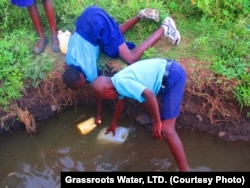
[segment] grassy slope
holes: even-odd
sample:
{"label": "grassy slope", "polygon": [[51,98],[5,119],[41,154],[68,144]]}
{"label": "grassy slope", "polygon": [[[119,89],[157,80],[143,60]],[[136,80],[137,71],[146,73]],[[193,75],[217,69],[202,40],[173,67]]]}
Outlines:
{"label": "grassy slope", "polygon": [[[170,14],[176,20],[179,31],[180,30],[182,38],[181,44],[177,47],[173,47],[161,45],[153,47],[146,51],[143,58],[159,56],[167,57],[179,60],[187,60],[189,68],[199,66],[199,70],[204,69],[212,69],[211,65],[218,60],[217,53],[222,48],[221,44],[227,45],[231,45],[231,39],[222,43],[218,43],[216,39],[224,39],[231,34],[226,35],[225,29],[221,28],[206,20],[200,20],[199,10],[195,16],[191,14],[195,12],[193,7],[186,9],[182,6],[176,6],[172,3],[168,4],[163,1],[133,1],[112,1],[93,1],[105,9],[121,23],[135,15],[142,8],[147,7],[158,8],[162,15]],[[8,66],[5,62],[5,67],[9,66],[13,68],[16,66],[17,73],[13,69],[7,70],[12,72],[11,78],[16,83],[15,88],[10,88],[14,95],[16,90],[31,87],[36,87],[41,80],[45,79],[47,74],[51,72],[52,66],[55,59],[52,54],[44,54],[41,56],[33,56],[31,46],[34,45],[36,35],[28,14],[27,10],[14,7],[10,5],[4,5],[2,13],[5,19],[1,29],[4,40],[1,40],[3,51],[8,54],[7,62],[15,62],[14,66],[10,63]],[[80,0],[76,1],[58,0],[53,1],[57,19],[58,28],[64,30],[73,30],[76,17],[80,14],[84,7],[94,2]],[[142,41],[159,26],[159,24],[148,22],[144,22],[139,24],[126,35],[127,40],[134,41],[138,44]],[[47,35],[49,35],[49,30],[47,21],[40,3],[38,4],[43,24]],[[209,78],[198,78],[192,77],[194,88],[202,90],[200,83],[202,79],[209,80]],[[236,85],[229,85],[227,80],[222,88],[231,94]],[[225,80],[224,76],[218,76],[210,80],[218,79],[215,85],[221,88],[223,80]],[[103,64],[108,58],[102,55],[98,62],[100,67],[105,67]],[[3,112],[12,112],[7,104],[7,108],[0,110]],[[239,51],[244,51],[244,46],[248,43],[243,43]],[[14,97],[20,97],[23,93],[19,93]],[[13,45],[16,46],[13,53]],[[249,109],[245,115],[249,115]],[[0,98],[2,99],[7,95],[4,95]],[[202,91],[195,94],[202,94]],[[25,40],[20,41],[20,37]],[[6,116],[0,120],[5,120]],[[21,80],[27,80],[23,83]],[[121,61],[122,66],[125,66]],[[15,20],[21,20],[20,22]],[[164,39],[166,43],[168,41]],[[11,50],[5,50],[9,48]],[[249,66],[249,60],[247,65]],[[228,71],[226,69],[224,73]],[[18,78],[16,80],[12,78]]]}

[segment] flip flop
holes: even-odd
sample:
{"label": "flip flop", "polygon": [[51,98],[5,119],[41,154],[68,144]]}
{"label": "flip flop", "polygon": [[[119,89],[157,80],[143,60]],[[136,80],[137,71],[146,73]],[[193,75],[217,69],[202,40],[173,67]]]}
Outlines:
{"label": "flip flop", "polygon": [[43,52],[45,48],[47,43],[48,43],[48,40],[46,39],[39,39],[36,46],[35,45],[34,52],[35,54],[39,54]]}
{"label": "flip flop", "polygon": [[59,52],[60,50],[59,44],[59,40],[58,37],[53,37],[52,40],[52,50],[55,52]]}

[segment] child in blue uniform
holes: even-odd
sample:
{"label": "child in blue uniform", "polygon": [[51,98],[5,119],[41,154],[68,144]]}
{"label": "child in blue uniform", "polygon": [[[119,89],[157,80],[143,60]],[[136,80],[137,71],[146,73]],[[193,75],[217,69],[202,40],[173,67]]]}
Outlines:
{"label": "child in blue uniform", "polygon": [[130,42],[126,42],[124,35],[125,32],[141,20],[147,19],[151,19],[157,22],[159,21],[159,14],[157,10],[148,8],[140,11],[138,15],[127,21],[126,23],[119,25],[116,20],[109,15],[106,11],[97,6],[88,6],[77,19],[76,24],[76,30],[69,39],[68,50],[66,56],[66,62],[69,66],[65,71],[63,75],[64,81],[69,88],[76,89],[82,86],[86,83],[92,83],[98,75],[97,70],[97,60],[100,50],[110,57],[115,58],[119,57],[124,60],[127,64],[131,64],[138,60],[146,50],[154,44],[164,35],[169,38],[170,42],[174,45],[180,44],[180,35],[172,18],[166,17],[162,23],[160,28],[156,31],[147,39],[139,45],[137,46]]}
{"label": "child in blue uniform", "polygon": [[[43,52],[48,42],[48,40],[45,35],[43,31],[43,30],[39,16],[38,9],[36,5],[36,0],[11,0],[11,3],[21,8],[27,8],[29,12],[31,18],[34,25],[39,38],[38,42],[33,51],[37,54],[39,54]],[[53,5],[51,0],[42,0],[45,12],[51,29],[52,43],[52,49],[55,53],[59,51],[59,41],[57,35],[57,30],[56,21],[54,13]]]}
{"label": "child in blue uniform", "polygon": [[[102,106],[102,100],[108,99],[110,100],[117,99],[114,113],[110,127],[107,129],[107,133],[112,132],[114,134],[117,127],[117,123],[124,108],[124,99],[125,97],[133,99],[141,103],[150,114],[153,120],[153,129],[152,133],[154,137],[161,140],[163,138],[168,144],[174,156],[180,171],[189,171],[189,169],[182,142],[175,129],[175,125],[176,119],[179,115],[186,82],[186,73],[179,63],[173,60],[160,58],[155,58],[138,61],[131,65],[123,69],[111,77],[103,76],[97,77],[92,84],[93,91],[96,98],[97,106],[97,115],[95,120],[96,124],[101,124]],[[156,96],[161,94],[161,106],[160,110]]]}

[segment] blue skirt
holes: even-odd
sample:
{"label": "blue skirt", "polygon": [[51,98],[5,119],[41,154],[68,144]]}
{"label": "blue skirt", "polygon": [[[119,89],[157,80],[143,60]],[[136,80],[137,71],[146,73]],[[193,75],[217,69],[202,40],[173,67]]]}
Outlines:
{"label": "blue skirt", "polygon": [[17,6],[20,7],[25,8],[23,7],[28,7],[32,5],[33,5],[35,0],[11,0],[11,2],[12,4]]}

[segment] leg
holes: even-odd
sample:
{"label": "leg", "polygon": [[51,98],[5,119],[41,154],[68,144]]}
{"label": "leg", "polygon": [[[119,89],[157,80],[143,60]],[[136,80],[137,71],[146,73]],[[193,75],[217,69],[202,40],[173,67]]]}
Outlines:
{"label": "leg", "polygon": [[43,0],[43,4],[44,8],[47,18],[48,21],[50,26],[52,38],[52,48],[54,52],[58,52],[59,50],[59,41],[57,35],[57,29],[55,16],[52,2],[51,0]]}
{"label": "leg", "polygon": [[176,118],[172,118],[174,119],[165,120],[161,123],[163,123],[162,130],[162,135],[165,140],[168,144],[171,150],[176,161],[180,171],[189,171],[189,169],[187,160],[182,142],[180,138],[175,129],[175,126]]}
{"label": "leg", "polygon": [[120,25],[120,29],[122,33],[124,33],[129,29],[135,25],[139,20],[144,20],[148,19],[155,20],[153,21],[159,22],[159,11],[157,9],[145,8],[147,9],[142,9],[138,14],[138,15],[129,20],[123,24]]}
{"label": "leg", "polygon": [[131,50],[127,47],[126,43],[123,43],[123,44],[119,46],[119,54],[121,58],[129,64],[131,64],[138,60],[141,57],[145,50],[146,50],[152,46],[163,36],[164,32],[164,31],[163,27],[160,27],[159,29],[155,31],[152,35],[140,44],[135,48],[132,50]]}
{"label": "leg", "polygon": [[[178,45],[180,41],[180,34],[176,27],[176,25],[173,19],[169,17],[166,17],[163,22],[160,28],[151,35],[144,41],[131,51],[127,46],[125,42],[119,46],[119,55],[126,63],[131,64],[140,59],[144,52],[146,50],[152,46],[163,36],[168,37],[170,41],[173,45]],[[120,29],[122,33],[124,33],[130,28],[136,24],[140,19],[152,19],[156,21],[159,21],[159,14],[157,10],[147,8],[149,9],[145,9],[141,10],[139,14],[125,23],[120,26]]]}
{"label": "leg", "polygon": [[178,117],[180,113],[182,100],[186,83],[186,72],[180,64],[173,60],[167,60],[173,63],[168,67],[167,65],[166,69],[169,73],[165,82],[164,83],[165,88],[161,90],[161,108],[162,130],[162,135],[165,140],[168,144],[171,150],[176,161],[180,171],[187,171],[189,170],[187,161],[182,142],[178,134],[175,129],[176,117]]}
{"label": "leg", "polygon": [[139,22],[140,18],[137,16],[136,16],[132,18],[126,22],[120,25],[120,29],[122,33],[125,33],[126,32],[137,23]]}
{"label": "leg", "polygon": [[[169,41],[174,45],[178,45],[180,41],[180,34],[176,27],[176,25],[174,21],[171,17],[167,16],[163,21],[162,24],[163,29],[164,27],[164,35],[169,38]],[[159,11],[156,9],[147,8],[142,10],[141,10],[138,15],[139,18],[140,16],[140,19],[150,19],[155,21],[158,22],[160,21]]]}
{"label": "leg", "polygon": [[42,53],[45,48],[46,44],[47,44],[47,40],[44,34],[40,20],[39,13],[38,15],[38,10],[36,4],[34,3],[33,5],[28,7],[28,11],[32,20],[33,23],[35,27],[35,29],[40,39],[39,40],[35,48],[34,47],[34,52],[38,54]]}

